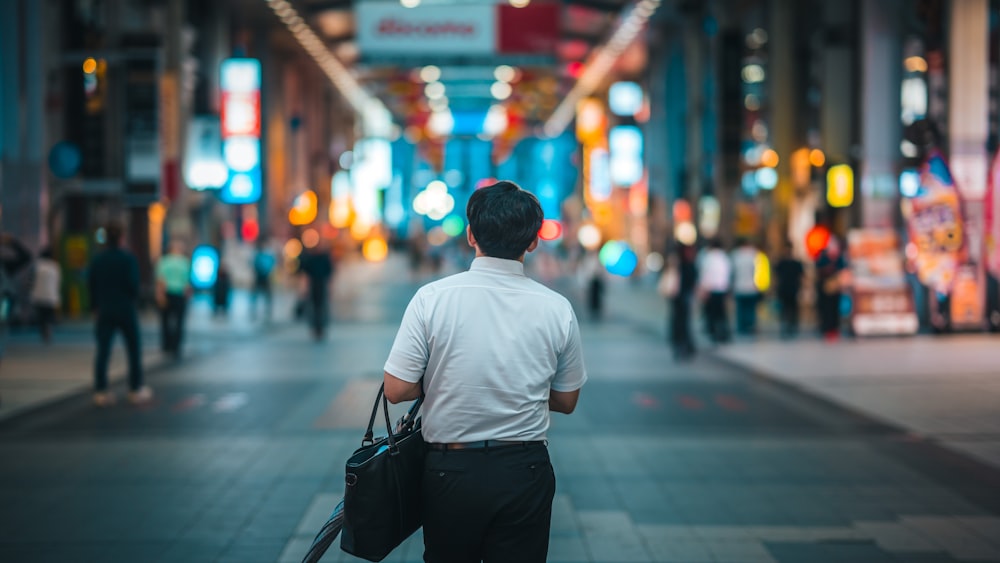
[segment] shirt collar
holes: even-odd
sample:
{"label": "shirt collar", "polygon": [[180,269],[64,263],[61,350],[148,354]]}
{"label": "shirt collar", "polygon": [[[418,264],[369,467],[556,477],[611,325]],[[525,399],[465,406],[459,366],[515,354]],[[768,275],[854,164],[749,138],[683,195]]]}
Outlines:
{"label": "shirt collar", "polygon": [[470,271],[479,271],[524,276],[524,265],[521,261],[497,258],[493,257],[476,257],[473,261],[470,267]]}

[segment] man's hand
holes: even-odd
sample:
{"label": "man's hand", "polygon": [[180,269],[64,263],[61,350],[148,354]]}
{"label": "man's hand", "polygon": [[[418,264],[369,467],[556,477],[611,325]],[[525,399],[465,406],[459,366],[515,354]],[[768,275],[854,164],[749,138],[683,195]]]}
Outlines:
{"label": "man's hand", "polygon": [[575,409],[579,398],[580,390],[578,389],[574,391],[564,392],[550,390],[549,405],[549,410],[555,412],[566,414],[571,414]]}

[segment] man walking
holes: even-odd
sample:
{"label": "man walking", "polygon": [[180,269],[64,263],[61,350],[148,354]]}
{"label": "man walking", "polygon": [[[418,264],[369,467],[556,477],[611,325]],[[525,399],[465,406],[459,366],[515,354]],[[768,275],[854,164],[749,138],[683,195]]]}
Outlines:
{"label": "man walking", "polygon": [[728,342],[730,338],[730,332],[726,304],[727,296],[731,288],[732,274],[732,263],[718,240],[714,240],[710,243],[710,247],[705,253],[699,268],[699,290],[705,299],[705,311],[709,335],[714,343],[721,343]]}
{"label": "man walking", "polygon": [[183,339],[184,325],[188,298],[191,294],[190,277],[190,259],[184,254],[185,248],[183,241],[175,240],[170,243],[170,252],[159,260],[156,267],[157,287],[157,298],[161,311],[161,344],[163,351],[177,358],[181,355],[181,346]]}
{"label": "man walking", "polygon": [[781,338],[791,338],[797,336],[799,325],[799,305],[798,300],[804,274],[804,268],[802,262],[795,258],[790,240],[785,246],[782,257],[774,267],[776,282],[776,294],[780,309],[781,329]]}
{"label": "man walking", "polygon": [[108,366],[113,338],[116,332],[121,332],[125,342],[128,361],[129,400],[134,403],[148,402],[152,397],[151,389],[143,385],[140,336],[137,309],[137,302],[139,294],[139,273],[137,259],[121,247],[123,231],[121,225],[113,224],[106,227],[106,248],[92,260],[88,268],[88,283],[91,305],[96,314],[97,353],[95,363],[95,385],[94,404],[102,408],[115,404],[115,397],[108,389]]}
{"label": "man walking", "polygon": [[577,319],[568,300],[524,275],[524,255],[536,248],[543,214],[537,198],[510,182],[503,181],[476,191],[469,198],[467,240],[477,253],[469,271],[423,286],[410,301],[384,369],[385,394],[392,403],[414,399],[424,392],[423,435],[428,444],[423,485],[425,563],[509,562],[540,563],[546,561],[555,478],[549,459],[546,437],[551,412],[572,413],[586,378]]}
{"label": "man walking", "polygon": [[315,341],[319,341],[324,337],[329,309],[328,297],[330,282],[334,272],[334,266],[329,249],[324,246],[313,248],[300,257],[300,271],[307,279],[307,288],[310,313],[310,324]]}

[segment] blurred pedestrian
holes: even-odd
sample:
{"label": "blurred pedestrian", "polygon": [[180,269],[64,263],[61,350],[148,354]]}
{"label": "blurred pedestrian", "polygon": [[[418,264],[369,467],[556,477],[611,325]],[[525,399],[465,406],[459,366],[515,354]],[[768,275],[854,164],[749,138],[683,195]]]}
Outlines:
{"label": "blurred pedestrian", "polygon": [[578,275],[585,290],[588,313],[592,320],[600,320],[603,315],[604,294],[606,287],[606,279],[605,269],[601,263],[597,252],[593,250],[586,250],[580,261]]}
{"label": "blurred pedestrian", "polygon": [[834,341],[839,338],[841,317],[840,309],[842,296],[841,279],[841,273],[846,265],[839,240],[832,236],[826,248],[821,251],[815,262],[816,276],[817,311],[819,319],[819,331],[827,340]]}
{"label": "blurred pedestrian", "polygon": [[161,347],[164,352],[176,358],[180,358],[184,333],[187,304],[192,291],[190,280],[190,259],[185,253],[185,243],[180,240],[172,240],[169,246],[169,253],[161,257],[156,267],[157,298],[161,314]]}
{"label": "blurred pedestrian", "polygon": [[251,319],[256,318],[258,308],[257,301],[259,297],[263,297],[265,304],[265,319],[270,321],[272,313],[272,284],[271,277],[277,261],[275,255],[264,241],[258,240],[253,260],[254,282],[251,298]]}
{"label": "blurred pedestrian", "polygon": [[694,344],[691,326],[691,314],[697,281],[696,253],[694,247],[679,243],[675,252],[668,258],[668,265],[660,281],[659,288],[660,294],[667,298],[670,304],[669,336],[675,359],[684,360],[692,358],[696,350]]}
{"label": "blurred pedestrian", "polygon": [[128,364],[129,401],[133,403],[148,402],[152,397],[152,390],[143,384],[140,331],[137,310],[139,291],[139,271],[137,259],[121,246],[123,234],[122,226],[114,222],[105,228],[106,248],[93,259],[88,267],[88,287],[91,306],[96,314],[97,352],[95,362],[95,393],[93,399],[96,406],[105,407],[113,405],[116,397],[108,390],[108,367],[113,339],[116,332],[121,332],[125,341]]}
{"label": "blurred pedestrian", "polygon": [[8,327],[15,312],[16,307],[17,289],[15,278],[22,269],[31,262],[31,253],[20,241],[8,234],[0,234],[0,360],[3,356]]}
{"label": "blurred pedestrian", "polygon": [[301,256],[299,270],[305,277],[307,281],[307,294],[310,324],[314,338],[318,340],[322,339],[325,333],[327,322],[329,303],[328,297],[330,282],[334,272],[334,266],[329,249],[318,247],[309,250]]}
{"label": "blurred pedestrian", "polygon": [[223,316],[228,315],[232,286],[231,276],[227,267],[224,263],[220,263],[215,283],[212,288],[213,296],[213,316]]}
{"label": "blurred pedestrian", "polygon": [[704,254],[699,268],[698,285],[699,292],[704,300],[708,335],[714,343],[724,343],[730,341],[730,329],[728,321],[727,305],[726,300],[731,289],[732,277],[732,266],[729,256],[723,249],[720,240],[713,240]]}
{"label": "blurred pedestrian", "polygon": [[61,300],[61,272],[59,264],[54,260],[51,249],[47,247],[40,252],[39,257],[36,261],[31,293],[31,302],[35,309],[37,321],[42,339],[47,344],[51,342],[52,334],[52,328]]}
{"label": "blurred pedestrian", "polygon": [[739,334],[748,335],[754,334],[756,330],[757,308],[760,298],[760,292],[757,286],[756,277],[756,265],[759,251],[748,239],[742,238],[737,241],[736,247],[731,254],[731,259],[733,271],[733,290],[736,313],[736,329]]}
{"label": "blurred pedestrian", "polygon": [[573,413],[586,378],[578,324],[570,303],[562,296],[524,275],[524,255],[536,249],[543,213],[536,197],[507,181],[476,190],[469,198],[467,240],[477,251],[469,270],[423,286],[409,303],[384,369],[385,396],[394,403],[426,396],[422,414],[423,437],[427,444],[423,489],[424,561],[544,563],[547,555],[556,482],[546,444],[551,412]]}
{"label": "blurred pedestrian", "polygon": [[786,242],[782,256],[773,268],[776,281],[776,295],[780,311],[780,333],[783,338],[791,338],[797,336],[799,325],[799,299],[804,273],[804,267],[801,261],[795,258],[793,252],[793,246],[791,242]]}

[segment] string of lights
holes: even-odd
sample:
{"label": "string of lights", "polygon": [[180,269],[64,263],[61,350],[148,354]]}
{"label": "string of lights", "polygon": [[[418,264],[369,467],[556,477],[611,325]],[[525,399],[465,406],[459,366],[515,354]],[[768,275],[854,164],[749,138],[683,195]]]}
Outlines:
{"label": "string of lights", "polygon": [[636,38],[645,25],[661,4],[661,0],[640,0],[621,21],[607,43],[599,48],[597,53],[585,67],[571,90],[554,111],[544,125],[544,133],[550,137],[555,137],[562,133],[573,119],[577,104],[580,100],[589,95],[600,85],[621,55]]}

